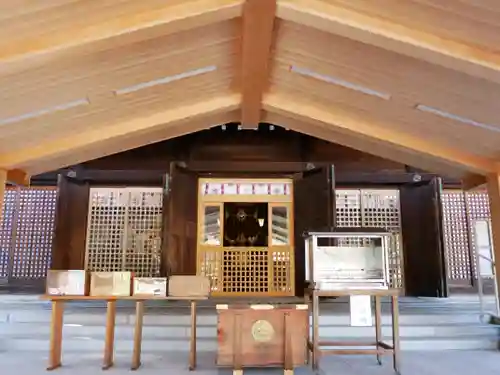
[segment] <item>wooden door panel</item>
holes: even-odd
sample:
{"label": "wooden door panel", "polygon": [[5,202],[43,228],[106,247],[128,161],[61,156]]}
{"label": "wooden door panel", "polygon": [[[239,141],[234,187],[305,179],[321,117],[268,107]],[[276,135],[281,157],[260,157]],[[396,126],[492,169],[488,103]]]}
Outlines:
{"label": "wooden door panel", "polygon": [[304,240],[302,234],[306,231],[316,230],[315,231],[327,230],[334,226],[335,199],[333,188],[332,177],[333,169],[330,167],[324,167],[306,172],[294,180],[294,222],[295,256],[295,289],[298,296],[303,295],[305,274],[305,255]]}
{"label": "wooden door panel", "polygon": [[400,190],[401,213],[403,245],[404,253],[403,257],[404,263],[405,291],[408,296],[444,297],[448,295],[442,232],[442,218],[440,196],[440,178],[435,178],[428,182],[417,184],[403,185]]}
{"label": "wooden door panel", "polygon": [[197,174],[181,166],[177,162],[172,162],[170,166],[170,171],[165,190],[165,197],[164,206],[167,218],[164,215],[164,245],[162,248],[163,258],[165,261],[164,272],[168,275],[183,275],[196,274],[196,236],[197,214],[197,186],[198,178]]}

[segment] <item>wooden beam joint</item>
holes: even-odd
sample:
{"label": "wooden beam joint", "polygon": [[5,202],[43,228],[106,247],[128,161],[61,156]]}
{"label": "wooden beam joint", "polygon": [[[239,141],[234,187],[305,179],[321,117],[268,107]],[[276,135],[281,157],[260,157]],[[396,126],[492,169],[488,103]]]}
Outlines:
{"label": "wooden beam joint", "polygon": [[274,23],[277,5],[275,0],[246,0],[243,6],[242,56],[242,63],[241,90],[242,94],[241,123],[243,129],[256,129],[261,119],[262,95],[267,90],[269,82],[270,62],[270,56],[273,39]]}
{"label": "wooden beam joint", "polygon": [[16,185],[23,186],[29,186],[30,184],[30,175],[24,171],[19,169],[12,169],[6,171],[6,182],[9,183]]}

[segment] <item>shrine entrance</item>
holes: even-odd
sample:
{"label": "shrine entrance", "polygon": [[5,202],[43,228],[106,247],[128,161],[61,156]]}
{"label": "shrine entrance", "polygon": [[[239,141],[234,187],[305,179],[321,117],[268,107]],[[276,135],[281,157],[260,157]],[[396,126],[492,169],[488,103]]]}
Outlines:
{"label": "shrine entrance", "polygon": [[295,273],[293,215],[293,181],[289,179],[230,179],[200,178],[198,182],[198,209],[197,274],[208,276],[211,280],[212,295],[217,296],[295,296]]}

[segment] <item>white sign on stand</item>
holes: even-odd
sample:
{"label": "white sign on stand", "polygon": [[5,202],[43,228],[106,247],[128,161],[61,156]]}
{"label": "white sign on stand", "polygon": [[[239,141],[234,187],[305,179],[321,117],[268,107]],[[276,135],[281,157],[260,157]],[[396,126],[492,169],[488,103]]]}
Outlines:
{"label": "white sign on stand", "polygon": [[365,327],[373,325],[372,318],[372,313],[371,296],[367,295],[354,295],[350,297],[350,316],[351,326]]}

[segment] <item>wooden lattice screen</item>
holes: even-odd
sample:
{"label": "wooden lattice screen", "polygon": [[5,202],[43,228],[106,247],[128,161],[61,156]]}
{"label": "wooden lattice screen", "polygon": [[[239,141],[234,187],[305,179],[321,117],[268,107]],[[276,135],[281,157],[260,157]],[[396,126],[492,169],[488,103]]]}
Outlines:
{"label": "wooden lattice screen", "polygon": [[91,188],[89,205],[86,250],[86,258],[85,269],[92,271],[132,271],[137,277],[151,277],[158,276],[160,272],[163,188],[138,187],[130,188]]}
{"label": "wooden lattice screen", "polygon": [[50,265],[55,218],[55,210],[57,195],[56,187],[43,188],[39,187],[23,188],[8,187],[5,192],[3,212],[0,231],[0,280],[3,284],[8,283],[21,283],[34,284],[45,279],[47,271]]}
{"label": "wooden lattice screen", "polygon": [[391,283],[393,287],[399,288],[403,287],[402,264],[403,251],[402,247],[401,226],[401,217],[399,195],[399,190],[355,189],[336,189],[336,214],[337,226],[342,227],[359,227],[359,226],[383,228],[390,231],[395,235],[396,241],[396,246],[390,249],[389,255]]}
{"label": "wooden lattice screen", "polygon": [[442,203],[444,235],[444,240],[447,262],[448,278],[451,285],[473,285],[472,279],[477,279],[475,254],[474,250],[475,242],[472,226],[473,221],[479,219],[490,219],[489,203],[487,191],[465,192],[461,190],[444,190],[441,197]]}

